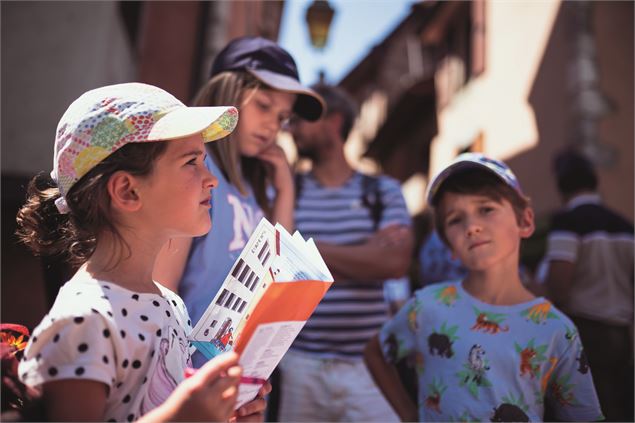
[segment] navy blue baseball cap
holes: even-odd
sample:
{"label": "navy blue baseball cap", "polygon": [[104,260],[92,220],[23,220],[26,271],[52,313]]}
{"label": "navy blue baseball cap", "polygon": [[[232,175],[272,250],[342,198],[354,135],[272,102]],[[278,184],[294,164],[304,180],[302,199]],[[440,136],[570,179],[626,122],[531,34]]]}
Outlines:
{"label": "navy blue baseball cap", "polygon": [[291,55],[275,42],[261,37],[241,37],[233,40],[217,55],[212,66],[210,77],[226,71],[246,71],[271,88],[285,92],[297,94],[297,99],[294,105],[294,112],[299,116],[310,121],[318,120],[322,115],[325,108],[324,100],[314,91],[300,83],[299,76],[296,64]]}

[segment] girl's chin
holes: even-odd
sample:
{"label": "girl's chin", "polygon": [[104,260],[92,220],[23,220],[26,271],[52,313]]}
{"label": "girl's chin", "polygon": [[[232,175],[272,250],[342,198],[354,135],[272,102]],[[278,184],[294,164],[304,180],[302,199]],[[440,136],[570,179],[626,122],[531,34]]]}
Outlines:
{"label": "girl's chin", "polygon": [[205,235],[211,230],[212,226],[211,219],[206,222],[207,223],[199,225],[199,230],[195,231],[197,233],[194,233],[188,236],[194,237],[197,237]]}
{"label": "girl's chin", "polygon": [[244,154],[246,153],[241,154],[243,157],[251,159],[259,159],[261,152],[257,152],[259,153],[250,153]]}
{"label": "girl's chin", "polygon": [[262,144],[257,145],[255,144],[251,144],[240,148],[240,154],[243,156],[253,158],[257,158],[261,153],[267,149],[268,145]]}

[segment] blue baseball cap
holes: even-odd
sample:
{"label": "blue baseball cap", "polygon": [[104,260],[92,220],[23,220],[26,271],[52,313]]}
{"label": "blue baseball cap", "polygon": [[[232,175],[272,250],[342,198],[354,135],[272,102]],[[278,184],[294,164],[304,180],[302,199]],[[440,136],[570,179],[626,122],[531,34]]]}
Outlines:
{"label": "blue baseball cap", "polygon": [[524,196],[518,180],[512,171],[504,162],[487,157],[479,153],[465,153],[456,157],[451,164],[445,168],[434,177],[429,185],[427,195],[427,204],[433,206],[433,201],[443,183],[452,175],[468,169],[479,169],[487,171],[498,177],[502,181],[514,189],[519,195]]}
{"label": "blue baseball cap", "polygon": [[301,84],[296,64],[291,55],[279,45],[273,41],[260,37],[241,37],[233,40],[217,55],[212,66],[210,77],[226,71],[246,71],[268,86],[280,91],[296,94],[297,98],[293,110],[299,116],[307,120],[312,121],[320,119],[325,108],[324,100],[313,90]]}

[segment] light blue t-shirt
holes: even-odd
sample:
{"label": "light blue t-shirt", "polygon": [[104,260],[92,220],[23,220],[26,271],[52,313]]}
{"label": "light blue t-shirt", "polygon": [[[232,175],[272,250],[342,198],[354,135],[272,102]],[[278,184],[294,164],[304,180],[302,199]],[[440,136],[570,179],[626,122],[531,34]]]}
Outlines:
{"label": "light blue t-shirt", "polygon": [[[208,234],[193,239],[185,270],[179,286],[179,293],[186,305],[192,320],[192,327],[196,324],[214,297],[249,238],[256,226],[263,216],[262,212],[249,188],[249,195],[243,196],[238,189],[226,179],[214,161],[208,156],[205,162],[208,168],[218,179],[219,183],[217,187],[212,190],[212,206],[210,210],[212,223],[212,228]],[[192,356],[194,367],[200,367],[205,361],[204,357],[197,352]]]}
{"label": "light blue t-shirt", "polygon": [[568,421],[592,421],[600,419],[602,415],[586,358],[574,324],[548,301],[541,297],[528,302],[509,306],[496,306],[479,301],[464,290],[460,282],[444,282],[420,289],[380,331],[380,339],[384,356],[388,362],[394,363],[403,358],[410,359],[418,373],[419,389],[418,405],[420,421],[543,421],[545,407],[550,406],[556,419]]}

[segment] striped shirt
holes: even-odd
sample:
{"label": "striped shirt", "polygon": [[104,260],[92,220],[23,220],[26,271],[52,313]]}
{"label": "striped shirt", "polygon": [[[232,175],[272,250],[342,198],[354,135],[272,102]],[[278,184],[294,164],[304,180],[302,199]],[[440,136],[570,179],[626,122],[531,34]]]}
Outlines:
{"label": "striped shirt", "polygon": [[561,305],[562,310],[572,315],[619,325],[627,325],[633,323],[633,298],[634,246],[633,225],[601,204],[599,196],[586,194],[575,197],[569,203],[566,210],[559,213],[554,217],[548,239],[547,260],[559,260],[575,263],[573,284],[567,298]]}
{"label": "striped shirt", "polygon": [[[294,342],[291,348],[322,357],[349,357],[360,358],[369,339],[376,334],[388,317],[386,302],[384,302],[382,281],[346,281],[338,280],[329,290]],[[315,240],[340,245],[349,245],[362,243],[374,233],[374,224],[369,208],[362,203],[364,175],[355,172],[351,178],[340,187],[323,187],[310,173],[302,176],[302,189],[297,200],[295,215],[297,229],[307,238],[311,237]],[[378,182],[378,189],[384,208],[378,228],[381,229],[392,224],[410,225],[410,220],[399,183],[391,178],[380,176]]]}

